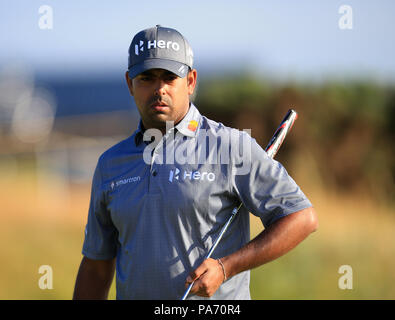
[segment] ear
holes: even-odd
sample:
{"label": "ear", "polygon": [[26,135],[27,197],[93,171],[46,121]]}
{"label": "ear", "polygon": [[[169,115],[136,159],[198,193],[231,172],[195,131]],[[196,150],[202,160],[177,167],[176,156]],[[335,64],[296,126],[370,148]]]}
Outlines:
{"label": "ear", "polygon": [[188,94],[191,95],[193,94],[196,86],[197,78],[197,73],[196,69],[192,69],[188,74],[187,76],[187,80]]}
{"label": "ear", "polygon": [[126,70],[125,76],[128,87],[131,95],[134,96],[133,89],[132,79],[129,78],[128,70],[127,72]]}

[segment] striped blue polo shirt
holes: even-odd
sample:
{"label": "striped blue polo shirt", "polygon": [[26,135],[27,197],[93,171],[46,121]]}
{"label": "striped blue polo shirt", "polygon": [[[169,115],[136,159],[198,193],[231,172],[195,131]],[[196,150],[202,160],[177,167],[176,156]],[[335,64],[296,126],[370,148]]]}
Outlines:
{"label": "striped blue polo shirt", "polygon": [[[249,212],[259,217],[265,227],[282,217],[311,206],[310,202],[280,163],[268,157],[266,153],[248,133],[231,128],[202,116],[194,105],[190,104],[187,114],[176,126],[169,125],[163,137],[158,130],[142,130],[141,120],[138,128],[131,136],[115,145],[103,153],[98,160],[92,183],[91,198],[82,253],[88,258],[101,260],[116,258],[116,299],[180,299],[185,291],[185,281],[189,273],[200,265],[235,206],[242,202],[244,205],[227,231],[211,258],[221,258],[243,247],[250,239]],[[245,271],[227,280],[210,299],[250,299],[249,282],[251,272]],[[187,299],[206,299],[191,294]]]}

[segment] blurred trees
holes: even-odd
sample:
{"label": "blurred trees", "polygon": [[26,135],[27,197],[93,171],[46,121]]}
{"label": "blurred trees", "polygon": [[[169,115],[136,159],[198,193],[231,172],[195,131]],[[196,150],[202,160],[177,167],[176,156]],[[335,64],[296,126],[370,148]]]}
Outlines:
{"label": "blurred trees", "polygon": [[288,167],[293,166],[296,159],[305,164],[307,173],[311,164],[306,158],[311,157],[325,188],[333,187],[340,192],[365,192],[375,199],[393,201],[394,195],[395,165],[395,155],[393,144],[395,133],[393,122],[395,115],[395,87],[359,80],[348,82],[303,83],[273,84],[250,74],[230,74],[201,80],[195,102],[201,113],[225,125],[243,129],[252,129],[252,135],[264,148],[277,126],[289,108],[295,109],[299,115],[298,120],[277,158]]}

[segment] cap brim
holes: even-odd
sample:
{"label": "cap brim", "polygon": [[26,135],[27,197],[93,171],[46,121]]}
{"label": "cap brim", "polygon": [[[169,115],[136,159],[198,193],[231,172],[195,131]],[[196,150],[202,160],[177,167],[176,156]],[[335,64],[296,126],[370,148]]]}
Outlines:
{"label": "cap brim", "polygon": [[141,63],[137,64],[133,66],[129,69],[129,77],[132,79],[136,77],[139,74],[150,69],[164,69],[169,71],[173,73],[182,78],[184,78],[188,73],[188,66],[182,63],[171,60],[154,58],[145,60]]}

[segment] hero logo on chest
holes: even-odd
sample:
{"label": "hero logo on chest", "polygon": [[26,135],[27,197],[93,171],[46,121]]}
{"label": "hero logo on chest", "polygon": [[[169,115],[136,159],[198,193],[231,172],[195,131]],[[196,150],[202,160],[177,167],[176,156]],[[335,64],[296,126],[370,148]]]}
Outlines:
{"label": "hero logo on chest", "polygon": [[169,182],[172,182],[176,180],[190,180],[207,181],[211,182],[215,181],[216,176],[213,172],[209,172],[205,171],[201,172],[199,171],[195,171],[181,170],[177,168],[174,170],[170,170],[169,175]]}

